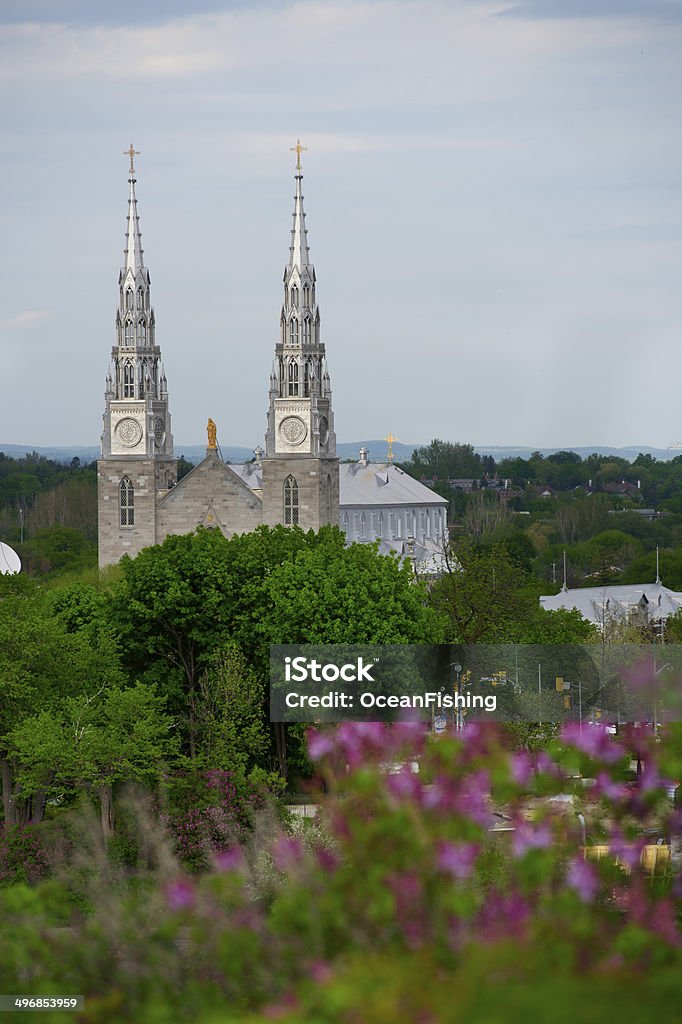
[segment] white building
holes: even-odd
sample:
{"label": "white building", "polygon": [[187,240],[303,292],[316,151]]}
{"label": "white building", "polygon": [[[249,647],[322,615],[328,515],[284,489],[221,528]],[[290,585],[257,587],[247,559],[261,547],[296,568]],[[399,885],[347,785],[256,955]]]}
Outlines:
{"label": "white building", "polygon": [[556,595],[540,597],[540,604],[546,610],[575,609],[586,619],[602,630],[610,624],[634,625],[638,626],[661,623],[678,612],[682,606],[682,593],[671,591],[658,580],[651,584],[631,584],[571,589],[564,588]]}

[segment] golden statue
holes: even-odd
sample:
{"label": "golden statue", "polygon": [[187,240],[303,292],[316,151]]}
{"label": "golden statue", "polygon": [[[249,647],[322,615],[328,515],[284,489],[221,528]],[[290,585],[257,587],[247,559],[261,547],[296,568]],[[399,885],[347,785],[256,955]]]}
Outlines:
{"label": "golden statue", "polygon": [[217,449],[217,428],[215,422],[209,417],[207,425],[208,443],[208,448],[213,450]]}

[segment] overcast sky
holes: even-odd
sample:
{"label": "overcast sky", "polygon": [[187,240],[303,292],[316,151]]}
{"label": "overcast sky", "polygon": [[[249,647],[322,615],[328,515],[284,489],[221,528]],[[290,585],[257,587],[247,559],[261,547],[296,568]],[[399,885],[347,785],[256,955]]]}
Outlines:
{"label": "overcast sky", "polygon": [[0,0],[0,147],[2,166],[0,273],[0,443],[93,444],[99,439],[124,240],[129,143],[137,148],[138,206],[177,443],[203,443],[209,414],[217,423],[222,444],[263,443],[269,372],[276,340],[293,205],[293,144],[301,137],[307,224],[332,382],[338,438],[345,441],[393,434],[403,442],[426,442],[435,437],[479,444],[578,445],[669,444],[682,438],[682,4],[677,0],[305,0],[195,0],[191,8],[180,1]]}

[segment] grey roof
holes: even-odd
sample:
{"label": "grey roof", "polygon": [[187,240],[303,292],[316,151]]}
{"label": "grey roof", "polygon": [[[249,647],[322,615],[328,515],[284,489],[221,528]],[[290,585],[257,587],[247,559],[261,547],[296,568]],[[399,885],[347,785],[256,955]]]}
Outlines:
{"label": "grey roof", "polygon": [[391,463],[340,463],[340,503],[342,507],[363,505],[367,506],[428,505],[435,507],[447,507],[447,500]]}
{"label": "grey roof", "polygon": [[254,462],[248,463],[229,463],[229,468],[248,486],[253,490],[262,490],[262,469],[260,465]]}
{"label": "grey roof", "polygon": [[[356,463],[340,463],[340,507],[366,506],[411,506],[418,504],[434,507],[445,507],[448,501],[391,463],[369,463],[365,465]],[[253,490],[262,489],[262,469],[255,463],[231,464],[230,468]]]}
{"label": "grey roof", "polygon": [[605,619],[627,620],[629,610],[641,607],[649,620],[659,620],[675,614],[682,608],[682,593],[675,592],[658,583],[645,584],[619,585],[561,590],[558,595],[540,597],[540,604],[545,610],[576,609],[591,623],[602,624]]}

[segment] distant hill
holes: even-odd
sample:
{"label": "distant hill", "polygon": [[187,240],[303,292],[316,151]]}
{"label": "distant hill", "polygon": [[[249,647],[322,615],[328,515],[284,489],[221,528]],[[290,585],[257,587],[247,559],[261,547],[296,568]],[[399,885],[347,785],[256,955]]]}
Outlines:
{"label": "distant hill", "polygon": [[[632,461],[641,453],[648,454],[661,461],[667,461],[682,454],[682,449],[660,449],[645,445],[617,447],[595,445],[591,446],[535,447],[513,446],[473,446],[480,455],[490,455],[497,461],[506,458],[527,458],[536,450],[546,456],[559,451],[572,451],[585,458],[594,453],[601,455],[613,455]],[[74,446],[48,447],[0,443],[0,451],[13,458],[21,458],[33,452],[58,462],[70,463],[75,456],[85,465],[99,458],[99,447]],[[358,459],[360,447],[368,447],[370,461],[379,462],[386,461],[387,445],[384,439],[337,443],[337,453],[342,460]],[[253,458],[253,450],[247,447],[235,446],[221,446],[222,457],[229,462],[244,462]],[[177,445],[175,449],[176,455],[181,455],[191,462],[196,463],[204,457],[207,448],[201,445]],[[393,447],[394,459],[398,462],[407,461],[418,445],[394,442]]]}

